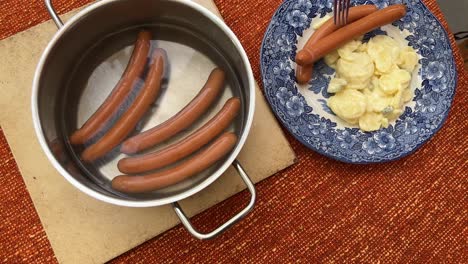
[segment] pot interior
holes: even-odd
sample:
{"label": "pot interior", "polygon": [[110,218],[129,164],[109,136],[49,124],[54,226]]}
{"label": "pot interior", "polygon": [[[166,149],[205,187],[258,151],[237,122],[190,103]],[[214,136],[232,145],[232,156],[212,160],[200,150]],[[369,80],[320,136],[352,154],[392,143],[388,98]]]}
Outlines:
{"label": "pot interior", "polygon": [[[59,32],[45,56],[43,67],[39,74],[39,84],[37,93],[39,121],[47,143],[56,159],[66,171],[84,187],[105,195],[124,201],[161,201],[188,192],[211,177],[218,177],[225,169],[230,155],[206,171],[173,186],[146,194],[130,195],[117,192],[110,187],[110,182],[115,176],[123,174],[117,170],[117,162],[126,155],[119,153],[118,147],[101,159],[92,163],[83,163],[79,157],[84,148],[95,142],[118,118],[113,119],[99,135],[83,146],[72,146],[69,141],[69,136],[91,116],[109,94],[122,75],[129,60],[138,32],[143,29],[151,31],[153,38],[151,44],[152,48],[162,48],[166,50],[168,59],[165,76],[159,97],[132,134],[149,129],[173,116],[192,100],[203,86],[211,71],[217,66],[226,72],[226,81],[224,90],[208,112],[186,131],[146,152],[151,152],[178,141],[185,137],[205,123],[221,109],[227,99],[234,96],[240,97],[242,104],[241,111],[233,123],[227,130],[235,132],[239,138],[245,133],[248,112],[253,110],[249,104],[250,96],[249,73],[246,65],[236,46],[226,33],[212,21],[191,7],[177,1],[131,0],[101,1],[86,13],[73,20]],[[121,115],[129,106],[142,87],[143,77],[140,83],[134,86],[130,96],[119,109],[117,116]],[[242,146],[238,144],[233,152]]]}

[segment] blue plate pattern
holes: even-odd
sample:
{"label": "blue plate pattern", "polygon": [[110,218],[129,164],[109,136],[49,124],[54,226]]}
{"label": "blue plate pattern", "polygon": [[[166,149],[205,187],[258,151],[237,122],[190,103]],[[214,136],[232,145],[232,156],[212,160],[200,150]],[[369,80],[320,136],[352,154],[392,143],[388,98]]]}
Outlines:
{"label": "blue plate pattern", "polygon": [[[407,30],[410,34],[405,38],[421,57],[419,75],[421,81],[415,89],[414,100],[407,105],[399,119],[388,127],[374,132],[362,132],[357,128],[341,127],[331,120],[332,113],[326,105],[326,100],[330,95],[325,91],[334,71],[321,60],[316,65],[307,91],[300,91],[295,80],[295,57],[297,50],[298,39],[310,25],[313,18],[322,17],[331,12],[333,0],[285,0],[274,15],[264,37],[261,49],[261,71],[266,97],[274,113],[291,134],[306,146],[324,155],[344,162],[364,164],[391,161],[412,153],[435,134],[441,127],[447,117],[456,87],[457,73],[452,51],[447,34],[439,22],[420,0],[360,0],[352,1],[352,5],[365,4],[374,4],[380,8],[393,4],[404,3],[407,7],[407,15],[392,25],[402,30]],[[313,93],[322,98],[309,105],[301,92]],[[379,29],[365,35],[367,39],[377,34],[386,34]]]}

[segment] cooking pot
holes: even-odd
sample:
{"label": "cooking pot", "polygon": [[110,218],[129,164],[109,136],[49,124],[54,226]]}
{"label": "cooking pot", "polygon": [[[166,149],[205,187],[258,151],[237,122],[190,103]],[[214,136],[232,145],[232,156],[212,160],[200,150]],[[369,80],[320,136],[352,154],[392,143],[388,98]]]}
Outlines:
{"label": "cooking pot", "polygon": [[[255,90],[253,74],[245,51],[232,31],[217,17],[208,10],[192,1],[172,0],[102,0],[89,5],[65,23],[61,21],[50,1],[45,1],[49,12],[58,29],[42,54],[35,73],[31,98],[34,127],[41,146],[50,161],[63,177],[79,190],[99,200],[119,206],[138,207],[149,207],[171,204],[182,223],[192,235],[200,239],[208,239],[217,235],[242,218],[253,208],[255,201],[255,187],[236,158],[243,147],[250,130],[254,114]],[[132,44],[132,36],[142,27],[152,30],[157,43],[182,43],[181,47],[196,50],[210,61],[225,70],[228,82],[223,97],[238,96],[242,104],[240,113],[230,129],[238,135],[238,140],[233,150],[212,168],[172,186],[145,194],[128,194],[120,193],[110,188],[110,182],[117,174],[116,167],[117,155],[112,155],[96,165],[91,166],[82,162],[77,154],[78,150],[69,143],[69,134],[79,126],[79,121],[90,114],[87,110],[97,108],[108,91],[102,91],[101,87],[94,89],[100,83],[115,82],[116,73],[100,71],[99,82],[94,80],[96,69],[110,58],[119,60],[121,55],[123,61],[129,58],[123,50]],[[251,193],[250,203],[245,208],[231,219],[210,233],[203,234],[194,229],[178,202],[200,191],[218,179],[232,164]],[[171,108],[162,102],[159,107],[163,109]],[[167,92],[160,97],[166,97],[172,95]],[[169,109],[176,113],[179,109]],[[172,83],[169,79],[169,90]],[[171,71],[175,72],[174,66]]]}

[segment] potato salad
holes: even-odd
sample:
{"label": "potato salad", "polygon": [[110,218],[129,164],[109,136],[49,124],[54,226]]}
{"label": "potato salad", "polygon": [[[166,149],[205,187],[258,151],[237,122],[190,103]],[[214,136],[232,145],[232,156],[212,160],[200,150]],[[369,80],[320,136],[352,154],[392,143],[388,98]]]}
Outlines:
{"label": "potato salad", "polygon": [[410,46],[402,46],[389,36],[379,35],[370,39],[368,43],[363,43],[361,38],[351,41],[325,57],[326,64],[335,69],[337,74],[331,79],[327,91],[333,94],[327,103],[333,112],[339,117],[350,124],[358,125],[362,131],[374,131],[388,126],[390,121],[397,119],[402,114],[404,103],[410,101],[413,95],[409,88],[412,73],[419,61],[417,53]]}

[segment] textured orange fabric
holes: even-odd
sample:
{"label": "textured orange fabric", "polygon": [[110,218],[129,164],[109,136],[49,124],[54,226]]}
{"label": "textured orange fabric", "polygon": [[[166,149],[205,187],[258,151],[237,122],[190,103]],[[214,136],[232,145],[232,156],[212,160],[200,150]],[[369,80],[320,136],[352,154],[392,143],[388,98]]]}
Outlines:
{"label": "textured orange fabric", "polygon": [[[245,219],[222,236],[211,241],[199,241],[191,237],[183,227],[179,226],[115,259],[113,263],[200,262],[265,262],[282,263],[296,260],[303,262],[341,262],[461,263],[468,258],[467,243],[468,201],[467,192],[468,152],[467,120],[468,80],[460,53],[456,49],[456,57],[459,74],[457,93],[447,122],[437,135],[415,153],[399,161],[385,164],[359,166],[340,163],[326,158],[304,147],[290,136],[288,137],[298,157],[297,164],[257,184],[258,200],[254,211]],[[3,135],[0,133],[0,246],[0,260],[8,263],[55,261],[53,254]],[[259,50],[264,31],[280,0],[267,1],[215,0],[227,23],[239,37],[251,60],[256,78],[259,82]],[[17,0],[2,0],[0,4],[0,39],[6,37],[48,19],[41,1]],[[248,194],[243,192],[193,218],[193,223],[202,230],[209,230],[230,217],[248,202]],[[82,5],[89,0],[56,0],[62,12]],[[435,0],[425,0],[426,4],[447,27]],[[452,46],[456,48],[453,38]]]}

